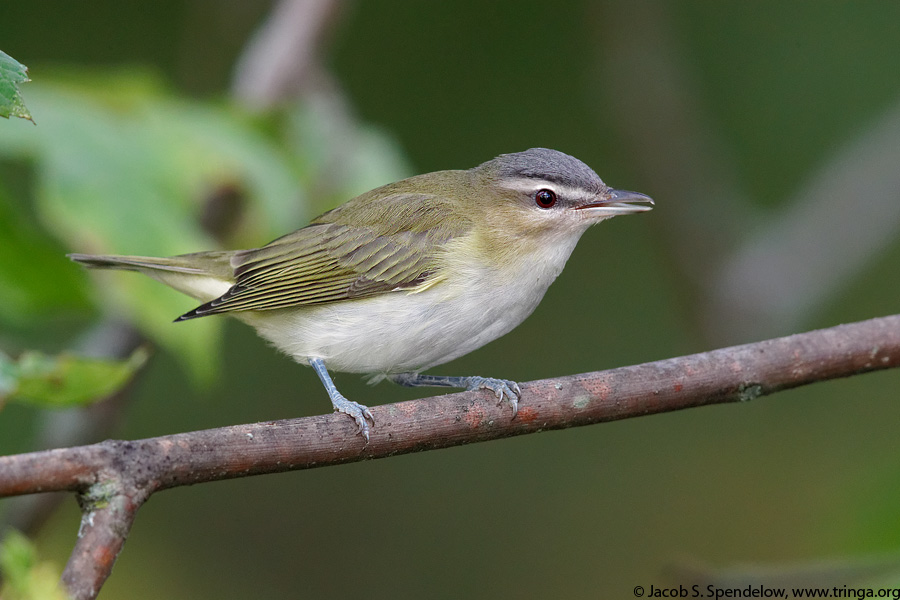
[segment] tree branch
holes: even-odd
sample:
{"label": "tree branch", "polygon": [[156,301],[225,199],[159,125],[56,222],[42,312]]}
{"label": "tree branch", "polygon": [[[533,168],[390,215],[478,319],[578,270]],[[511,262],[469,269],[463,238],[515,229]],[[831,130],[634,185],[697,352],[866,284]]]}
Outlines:
{"label": "tree branch", "polygon": [[0,497],[52,491],[74,491],[80,495],[84,516],[78,542],[63,577],[74,598],[94,598],[121,548],[137,509],[154,491],[209,481],[325,466],[645,415],[711,404],[749,400],[778,391],[820,381],[900,366],[900,314],[776,339],[628,367],[525,383],[517,417],[487,392],[466,392],[373,407],[376,424],[368,444],[356,434],[353,422],[339,414],[234,426],[133,441],[108,440],[99,444],[0,457]]}
{"label": "tree branch", "polygon": [[126,539],[138,510],[149,495],[147,491],[134,485],[126,472],[123,477],[95,484],[85,493],[79,494],[78,500],[82,510],[82,518],[76,543],[62,576],[62,581],[71,597],[78,599],[91,599],[96,597],[101,587],[109,575]]}
{"label": "tree branch", "polygon": [[[35,444],[36,448],[51,448],[70,445],[92,443],[106,438],[120,419],[130,398],[130,392],[137,378],[133,378],[127,386],[101,401],[85,406],[60,410],[48,410],[40,412],[37,438]],[[119,321],[106,319],[93,326],[74,347],[78,353],[88,356],[125,358],[146,340],[132,325]],[[55,494],[45,494],[38,496],[22,497],[12,501],[0,518],[0,536],[9,527],[33,536],[57,508],[66,496]]]}

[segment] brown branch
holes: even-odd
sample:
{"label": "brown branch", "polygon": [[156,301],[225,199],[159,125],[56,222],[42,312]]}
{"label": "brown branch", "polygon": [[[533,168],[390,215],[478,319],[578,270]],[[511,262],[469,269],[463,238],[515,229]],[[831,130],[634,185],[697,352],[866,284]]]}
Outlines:
{"label": "brown branch", "polygon": [[[130,392],[137,378],[105,399],[87,406],[60,410],[41,411],[37,438],[34,444],[36,448],[51,448],[92,443],[106,438],[121,418],[130,398]],[[146,341],[139,332],[130,324],[110,319],[96,323],[76,345],[75,351],[88,356],[125,358]],[[54,512],[65,498],[64,494],[45,494],[18,498],[8,504],[7,510],[0,517],[0,535],[8,527],[33,536]]]}
{"label": "brown branch", "polygon": [[312,468],[645,415],[711,404],[749,400],[778,391],[820,381],[900,366],[900,314],[766,341],[633,366],[523,384],[519,412],[515,418],[487,392],[466,392],[373,407],[376,424],[368,444],[356,434],[353,422],[339,414],[234,426],[133,441],[107,441],[93,445],[0,457],[0,497],[54,491],[79,492],[85,515],[76,549],[64,573],[64,580],[74,598],[94,598],[121,548],[137,509],[151,493],[176,486],[269,473]]}
{"label": "brown branch", "polygon": [[82,518],[76,543],[62,576],[62,582],[73,599],[91,599],[96,597],[101,587],[109,575],[126,539],[137,511],[150,494],[131,482],[126,472],[123,477],[108,480],[93,486],[78,497],[82,512]]}

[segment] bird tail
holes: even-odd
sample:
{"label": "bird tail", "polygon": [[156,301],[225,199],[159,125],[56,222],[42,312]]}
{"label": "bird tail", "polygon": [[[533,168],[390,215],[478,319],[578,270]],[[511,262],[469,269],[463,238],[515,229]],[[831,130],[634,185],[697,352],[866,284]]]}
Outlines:
{"label": "bird tail", "polygon": [[157,257],[110,255],[93,255],[73,253],[67,255],[71,260],[90,268],[128,270],[140,272],[196,299],[207,302],[225,293],[234,283],[234,276],[230,261],[233,251],[212,251],[169,257]]}
{"label": "bird tail", "polygon": [[72,260],[87,267],[93,268],[131,270],[136,271],[155,270],[196,274],[202,274],[206,272],[184,257],[173,257],[165,258],[138,256],[110,255],[96,255],[72,253],[67,255]]}

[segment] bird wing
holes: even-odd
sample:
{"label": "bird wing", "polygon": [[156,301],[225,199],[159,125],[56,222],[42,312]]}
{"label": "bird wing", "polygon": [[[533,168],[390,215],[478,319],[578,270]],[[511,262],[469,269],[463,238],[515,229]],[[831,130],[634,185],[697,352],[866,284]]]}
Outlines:
{"label": "bird wing", "polygon": [[[183,315],[180,320],[225,312],[249,310],[269,310],[301,305],[313,305],[374,296],[394,291],[423,289],[441,279],[437,257],[442,246],[465,228],[447,226],[447,204],[435,196],[416,194],[397,194],[377,199],[377,207],[368,206],[367,220],[359,221],[360,215],[351,213],[366,209],[359,206],[345,205],[321,216],[308,226],[280,238],[261,248],[236,252],[231,260],[236,282],[225,294]],[[376,225],[354,226],[349,221],[372,223]]]}

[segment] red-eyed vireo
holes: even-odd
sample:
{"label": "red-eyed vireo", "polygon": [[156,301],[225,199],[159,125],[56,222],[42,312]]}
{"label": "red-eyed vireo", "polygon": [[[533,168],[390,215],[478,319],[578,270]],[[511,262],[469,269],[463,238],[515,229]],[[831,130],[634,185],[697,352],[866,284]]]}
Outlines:
{"label": "red-eyed vireo", "polygon": [[422,375],[421,371],[457,358],[509,332],[531,314],[562,269],[585,229],[609,217],[651,210],[652,199],[639,193],[610,189],[585,163],[555,150],[536,148],[519,153],[505,154],[469,170],[442,171],[416,176],[369,191],[322,215],[307,226],[256,249],[202,252],[165,258],[71,254],[72,259],[87,266],[139,271],[204,303],[176,320],[228,313],[256,328],[259,334],[299,362],[313,367],[324,385],[336,410],[354,417],[360,433],[368,439],[371,414],[367,407],[342,397],[325,369],[374,375],[407,386],[444,386],[492,390],[501,401],[506,397],[515,415],[520,391],[516,382],[495,378]]}

